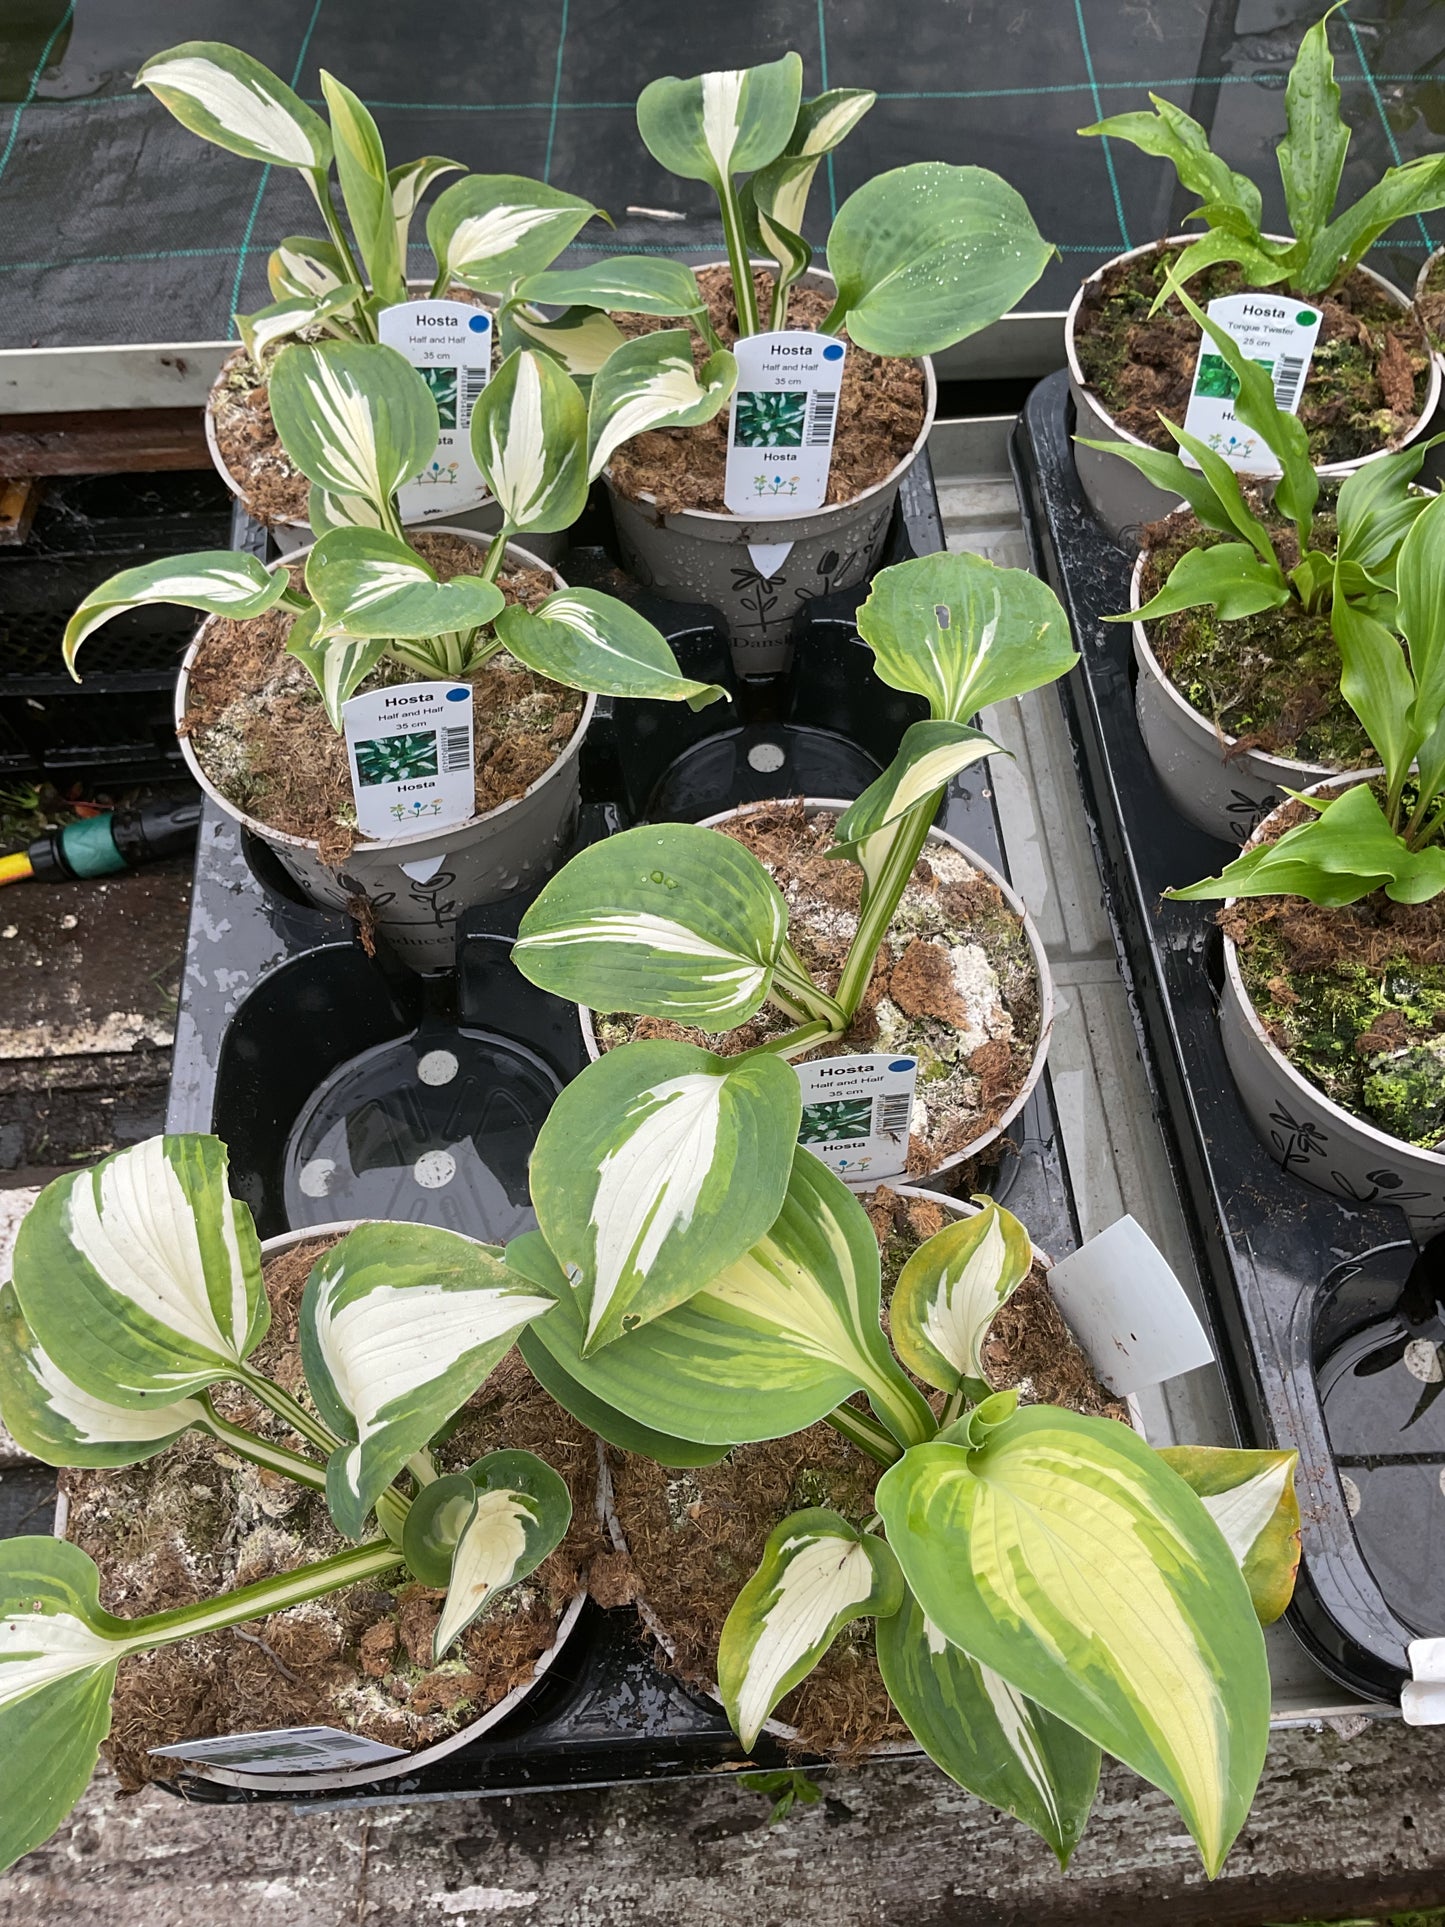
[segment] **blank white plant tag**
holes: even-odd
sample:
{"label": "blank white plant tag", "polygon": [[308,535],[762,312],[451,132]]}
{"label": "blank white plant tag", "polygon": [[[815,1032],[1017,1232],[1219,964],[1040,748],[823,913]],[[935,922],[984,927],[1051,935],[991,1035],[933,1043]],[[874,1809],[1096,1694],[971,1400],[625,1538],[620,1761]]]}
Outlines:
{"label": "blank white plant tag", "polygon": [[379,340],[402,354],[426,379],[438,408],[440,431],[434,457],[420,475],[397,491],[403,522],[440,518],[473,508],[486,498],[487,487],[471,452],[469,429],[472,411],[490,377],[494,323],[489,312],[461,303],[444,300],[400,303],[383,310],[377,320]]}
{"label": "blank white plant tag", "polygon": [[404,1757],[405,1750],[337,1729],[321,1725],[286,1729],[269,1729],[240,1734],[190,1740],[149,1749],[150,1754],[235,1770],[258,1773],[325,1772],[375,1764]]}
{"label": "blank white plant tag", "polygon": [[359,830],[367,837],[383,841],[419,828],[438,829],[470,819],[475,807],[472,691],[468,685],[431,681],[393,686],[354,696],[341,709]]}
{"label": "blank white plant tag", "polygon": [[836,1056],[794,1066],[802,1088],[803,1108],[798,1141],[850,1185],[875,1183],[906,1171],[917,1068],[916,1058],[884,1053]]}
{"label": "blank white plant tag", "polygon": [[824,505],[826,496],[846,353],[843,343],[816,331],[782,330],[741,339],[734,346],[738,377],[730,408],[724,499],[729,510],[752,519],[792,516]]}
{"label": "blank white plant tag", "polygon": [[[1289,413],[1296,413],[1322,319],[1321,311],[1307,303],[1270,293],[1253,292],[1219,298],[1207,304],[1207,316],[1229,335],[1246,358],[1258,363],[1273,375],[1275,405]],[[1235,471],[1263,477],[1281,474],[1279,462],[1260,436],[1237,420],[1233,407],[1238,385],[1232,370],[1207,336],[1203,336],[1184,422],[1185,430],[1221,456]],[[1181,448],[1181,459],[1192,468],[1200,465]]]}
{"label": "blank white plant tag", "polygon": [[1132,1215],[1124,1217],[1071,1254],[1055,1263],[1047,1275],[1050,1292],[1097,1373],[1109,1390],[1123,1396],[1213,1362],[1213,1347],[1180,1282],[1160,1252]]}

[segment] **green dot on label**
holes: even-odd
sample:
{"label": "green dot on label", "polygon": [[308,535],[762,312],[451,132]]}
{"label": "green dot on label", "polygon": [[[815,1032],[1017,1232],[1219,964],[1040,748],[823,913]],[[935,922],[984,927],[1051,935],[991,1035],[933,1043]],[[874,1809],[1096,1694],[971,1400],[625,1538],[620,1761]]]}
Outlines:
{"label": "green dot on label", "polygon": [[1296,320],[1298,324],[1307,326],[1313,324],[1317,318],[1313,311],[1302,310],[1297,313]]}

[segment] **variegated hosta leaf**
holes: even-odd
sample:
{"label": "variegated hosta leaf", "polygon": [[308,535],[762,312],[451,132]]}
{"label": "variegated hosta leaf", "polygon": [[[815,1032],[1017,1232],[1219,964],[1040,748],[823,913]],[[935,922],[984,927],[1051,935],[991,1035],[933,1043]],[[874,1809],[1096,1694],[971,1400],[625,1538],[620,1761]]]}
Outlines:
{"label": "variegated hosta leaf", "polygon": [[274,299],[278,301],[296,297],[318,299],[349,280],[351,272],[336,245],[328,239],[291,236],[282,240],[268,257],[268,283]]}
{"label": "variegated hosta leaf", "polygon": [[285,595],[289,584],[285,571],[269,572],[254,556],[230,550],[201,552],[162,560],[119,572],[90,592],[68,622],[63,639],[63,658],[72,676],[76,676],[75,661],[80,645],[104,623],[132,608],[155,603],[172,603],[239,619],[263,614]]}
{"label": "variegated hosta leaf", "polygon": [[813,247],[799,231],[788,226],[772,212],[767,200],[773,188],[802,180],[805,191],[819,163],[815,160],[784,157],[748,183],[742,203],[752,249],[752,237],[756,235],[756,244],[777,263],[780,283],[774,286],[772,311],[782,323],[787,291],[810,266],[813,258]]}
{"label": "variegated hosta leaf", "polygon": [[686,330],[661,330],[632,339],[616,350],[593,378],[588,404],[588,476],[595,479],[621,445],[643,431],[672,426],[693,426],[712,419],[728,402],[736,381],[736,363],[729,351],[721,350],[707,358],[700,375],[694,370],[690,336]]}
{"label": "variegated hosta leaf", "polygon": [[930,1758],[959,1785],[1033,1829],[1047,1842],[1064,1868],[1085,1829],[1097,1787],[1101,1751],[1095,1743],[1023,1696],[1000,1675],[950,1644],[907,1589],[901,1610],[878,1623],[875,1635],[878,1666],[893,1705]]}
{"label": "variegated hosta leaf", "polygon": [[357,638],[411,638],[469,630],[493,619],[504,606],[504,595],[496,585],[477,576],[459,575],[443,584],[425,559],[405,542],[387,532],[342,527],[319,538],[306,562],[306,585],[321,613],[324,627]]}
{"label": "variegated hosta leaf", "polygon": [[410,223],[421,200],[433,182],[448,173],[462,171],[462,164],[437,156],[428,156],[390,168],[388,176],[391,207],[395,225],[397,257],[405,278]]}
{"label": "variegated hosta leaf", "polygon": [[718,191],[727,192],[732,176],[762,168],[784,150],[797,120],[802,84],[802,63],[798,54],[790,52],[777,61],[747,69],[716,71],[685,79],[666,77],[652,81],[637,98],[638,129],[650,153],[672,174],[709,183]]}
{"label": "variegated hosta leaf", "polygon": [[1241,1567],[1260,1624],[1270,1624],[1282,1615],[1292,1596],[1301,1553],[1299,1509],[1293,1475],[1299,1454],[1289,1451],[1180,1446],[1160,1449],[1159,1455],[1199,1495]]}
{"label": "variegated hosta leaf", "polygon": [[447,1596],[434,1635],[433,1662],[439,1665],[447,1650],[499,1593],[529,1575],[564,1538],[571,1520],[572,1501],[565,1481],[541,1459],[523,1450],[502,1450],[484,1456],[461,1474],[441,1478],[422,1488],[411,1503],[403,1534],[403,1552],[410,1570],[427,1585],[447,1588]]}
{"label": "variegated hosta leaf", "polygon": [[1055,249],[1040,236],[1023,197],[1001,177],[985,169],[925,161],[887,171],[870,179],[844,202],[830,228],[827,256],[838,289],[835,307],[823,325],[832,332],[845,327],[852,341],[873,353],[894,356],[932,355],[1002,318],[1037,281]]}
{"label": "variegated hosta leaf", "polygon": [[986,705],[1028,692],[1064,674],[1077,660],[1064,610],[1048,587],[1028,571],[1000,568],[973,554],[951,553],[918,558],[880,571],[857,617],[859,631],[874,652],[876,673],[888,686],[926,697],[934,720],[964,723]]}
{"label": "variegated hosta leaf", "polygon": [[84,1791],[110,1724],[110,1700],[125,1627],[99,1607],[99,1573],[90,1558],[74,1545],[38,1534],[0,1542],[0,1872],[50,1837]]}
{"label": "variegated hosta leaf", "polygon": [[[582,1355],[587,1323],[579,1296],[558,1270],[556,1311],[528,1335],[527,1356],[540,1344],[596,1399],[666,1437],[729,1444],[787,1436],[812,1424],[861,1389],[896,1436],[905,1441],[931,1436],[934,1422],[925,1403],[894,1360],[881,1331],[878,1246],[866,1216],[854,1195],[812,1154],[794,1145],[787,1194],[768,1232],[686,1302],[589,1356]],[[524,1261],[535,1271],[534,1251]]]}
{"label": "variegated hosta leaf", "polygon": [[890,1304],[890,1327],[895,1350],[905,1365],[928,1384],[949,1394],[963,1387],[974,1402],[988,1395],[980,1351],[994,1315],[1030,1273],[1033,1260],[1029,1234],[1019,1221],[990,1198],[977,1213],[950,1223],[914,1251],[900,1273]]}
{"label": "variegated hosta leaf", "polygon": [[531,982],[598,1011],[623,1010],[726,1030],[744,1022],[763,1004],[787,936],[787,905],[764,867],[750,851],[716,831],[689,824],[659,824],[621,832],[583,850],[552,878],[523,917],[512,960]]}
{"label": "variegated hosta leaf", "polygon": [[65,1175],[45,1187],[22,1223],[14,1252],[13,1284],[27,1327],[66,1377],[94,1397],[138,1411],[172,1401],[231,1375],[263,1335],[270,1319],[251,1213],[228,1193],[226,1147],[214,1136],[159,1136],[112,1155],[91,1170]]}
{"label": "variegated hosta leaf", "polygon": [[305,1286],[299,1328],[307,1385],[325,1422],[343,1442],[328,1463],[327,1502],[339,1531],[359,1539],[366,1515],[382,1491],[487,1377],[526,1323],[551,1309],[552,1300],[533,1289],[471,1239],[431,1226],[371,1223],[352,1231],[318,1261]]}
{"label": "variegated hosta leaf", "polygon": [[588,483],[585,468],[586,404],[574,381],[554,359],[534,350],[518,350],[504,360],[472,411],[470,431],[471,450],[510,529],[552,533],[570,527],[585,506]]}
{"label": "variegated hosta leaf", "polygon": [[875,1499],[911,1590],[944,1636],[1163,1790],[1179,1808],[1214,1876],[1248,1812],[1265,1754],[1271,1693],[1263,1640],[1240,1569],[1199,1498],[1125,1426],[1038,1405],[969,1433],[971,1445],[943,1439],[911,1449],[879,1482]]}
{"label": "variegated hosta leaf", "polygon": [[577,306],[598,310],[672,317],[700,313],[706,305],[694,273],[685,264],[663,257],[611,257],[579,269],[546,271],[526,278],[513,290],[515,300],[565,308]]}
{"label": "variegated hosta leaf", "polygon": [[867,90],[837,89],[803,102],[785,152],[751,178],[745,191],[762,243],[782,268],[784,279],[790,284],[809,264],[813,251],[802,235],[811,183],[824,156],[836,148],[874,103],[877,95]]}
{"label": "variegated hosta leaf", "polygon": [[296,616],[287,635],[286,650],[304,665],[320,693],[330,724],[339,734],[343,729],[342,707],[386,654],[390,638],[357,638],[323,628],[320,610],[313,606]]}
{"label": "variegated hosta leaf", "polygon": [[903,819],[921,804],[932,802],[931,817],[950,779],[990,754],[1007,754],[992,739],[967,725],[954,722],[916,722],[906,730],[891,765],[857,799],[837,821],[829,857],[851,859],[863,868],[870,890],[877,887],[896,836],[904,830]]}
{"label": "variegated hosta leaf", "polygon": [[598,309],[569,308],[550,320],[520,302],[508,302],[500,309],[498,326],[504,354],[525,347],[535,348],[557,362],[581,385],[587,385],[615,351],[627,340],[613,321]]}
{"label": "variegated hosta leaf", "polygon": [[796,1074],[780,1058],[722,1059],[692,1045],[657,1040],[620,1047],[591,1064],[557,1099],[539,1135],[531,1163],[531,1198],[547,1242],[571,1278],[586,1320],[584,1350],[589,1354],[690,1298],[767,1230],[782,1206],[802,1100]]}
{"label": "variegated hosta leaf", "polygon": [[353,91],[323,69],[319,78],[330,116],[338,177],[351,226],[374,297],[383,306],[406,299],[404,263],[397,246],[397,227],[384,148],[373,116]]}
{"label": "variegated hosta leaf", "polygon": [[286,297],[250,315],[236,314],[235,319],[247,351],[257,368],[263,368],[265,361],[283,343],[331,318],[351,312],[365,297],[364,290],[354,283],[346,282],[334,286],[321,296],[302,295]]}
{"label": "variegated hosta leaf", "polygon": [[304,169],[324,181],[332,156],[331,136],[324,121],[266,67],[237,48],[210,41],[188,41],[150,58],[139,68],[134,85],[147,87],[187,129],[241,156],[272,165]]}
{"label": "variegated hosta leaf", "polygon": [[835,1511],[811,1507],[782,1520],[769,1535],[760,1565],[736,1598],[720,1634],[717,1681],[727,1713],[745,1748],[751,1749],[771,1710],[812,1671],[844,1626],[865,1614],[884,1619],[900,1610],[905,1590],[896,1559],[882,1538],[857,1529]]}
{"label": "variegated hosta leaf", "polygon": [[291,344],[278,357],[270,378],[269,396],[277,431],[290,459],[315,484],[335,497],[360,496],[382,520],[395,491],[424,467],[434,453],[439,432],[436,406],[426,382],[395,350],[385,345],[330,342],[316,345]]}
{"label": "variegated hosta leaf", "polygon": [[451,279],[482,293],[506,293],[517,280],[545,269],[599,210],[590,203],[542,183],[514,175],[472,175],[444,190],[433,204],[427,219],[427,235],[440,269]]}
{"label": "variegated hosta leaf", "polygon": [[597,590],[568,588],[554,593],[535,612],[513,603],[497,620],[494,631],[512,655],[536,673],[573,688],[619,697],[686,702],[695,711],[728,693],[719,685],[695,681],[680,674],[671,648],[658,630],[630,605]]}
{"label": "variegated hosta leaf", "polygon": [[359,496],[333,494],[312,483],[308,491],[308,521],[318,537],[334,529],[355,527],[379,530],[387,526],[376,505]]}
{"label": "variegated hosta leaf", "polygon": [[187,1399],[137,1410],[122,1408],[83,1391],[43,1351],[26,1325],[12,1283],[0,1284],[0,1419],[22,1449],[42,1462],[53,1466],[115,1466],[135,1464],[153,1456],[180,1434],[205,1418],[205,1410],[197,1400]]}

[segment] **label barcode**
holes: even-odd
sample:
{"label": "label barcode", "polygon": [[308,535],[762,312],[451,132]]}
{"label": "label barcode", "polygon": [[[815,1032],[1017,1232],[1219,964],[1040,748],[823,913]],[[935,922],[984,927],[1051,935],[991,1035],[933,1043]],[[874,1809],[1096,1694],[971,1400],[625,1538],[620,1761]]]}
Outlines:
{"label": "label barcode", "polygon": [[442,732],[442,763],[443,773],[450,774],[466,769],[470,763],[470,730],[465,726],[446,728]]}
{"label": "label barcode", "polygon": [[912,1105],[912,1095],[908,1091],[889,1095],[881,1095],[875,1099],[874,1109],[873,1136],[906,1134],[910,1128]]}
{"label": "label barcode", "polygon": [[815,391],[811,394],[806,434],[806,447],[828,446],[832,440],[837,400],[837,392],[830,390]]}
{"label": "label barcode", "polygon": [[463,429],[469,427],[472,410],[482,394],[489,378],[489,366],[477,367],[462,367],[459,371],[459,417],[458,426]]}
{"label": "label barcode", "polygon": [[1289,410],[1293,409],[1308,361],[1303,357],[1280,357],[1275,363],[1273,372],[1275,405],[1279,408]]}

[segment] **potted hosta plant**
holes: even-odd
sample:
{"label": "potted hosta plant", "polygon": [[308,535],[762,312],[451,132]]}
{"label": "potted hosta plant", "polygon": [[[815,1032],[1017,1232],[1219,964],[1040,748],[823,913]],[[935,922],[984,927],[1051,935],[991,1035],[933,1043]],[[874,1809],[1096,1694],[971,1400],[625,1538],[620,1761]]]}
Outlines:
{"label": "potted hosta plant", "polygon": [[[1323,316],[1298,404],[1311,460],[1325,475],[1342,476],[1370,457],[1405,444],[1424,431],[1436,407],[1441,380],[1408,295],[1360,264],[1365,253],[1397,220],[1445,205],[1445,159],[1432,154],[1393,168],[1336,215],[1335,210],[1350,131],[1341,118],[1325,15],[1305,32],[1284,93],[1288,134],[1276,147],[1291,235],[1264,234],[1260,189],[1213,154],[1204,128],[1171,102],[1153,95],[1154,111],[1122,113],[1079,131],[1125,142],[1172,162],[1182,188],[1200,197],[1204,234],[1174,236],[1112,259],[1084,282],[1066,317],[1066,352],[1080,433],[1168,450],[1160,415],[1181,421],[1195,372],[1199,336],[1174,292],[1189,279],[1202,301],[1247,290],[1277,290]],[[1169,498],[1149,479],[1080,449],[1079,478],[1097,516],[1116,538],[1167,512]]]}
{"label": "potted hosta plant", "polygon": [[1332,617],[1344,664],[1343,687],[1380,767],[1327,781],[1286,802],[1261,824],[1247,849],[1217,876],[1170,893],[1186,900],[1224,899],[1224,981],[1220,1019],[1226,1053],[1247,1112],[1265,1144],[1285,1169],[1361,1203],[1396,1202],[1422,1233],[1445,1223],[1445,1051],[1441,1051],[1445,982],[1440,929],[1445,910],[1445,730],[1445,501],[1437,496],[1416,519],[1397,557],[1397,634],[1341,597]]}
{"label": "potted hosta plant", "polygon": [[[272,409],[291,457],[310,482],[310,521],[324,532],[312,549],[269,570],[249,555],[226,552],[171,558],[114,576],[83,601],[65,632],[66,662],[102,622],[136,604],[169,601],[208,612],[178,678],[175,714],[183,752],[194,777],[227,814],[266,842],[312,902],[352,910],[418,969],[450,964],[459,911],[507,894],[546,872],[572,831],[578,803],[577,754],[598,693],[708,702],[722,691],[683,678],[663,637],[626,604],[596,591],[571,588],[512,538],[520,531],[566,529],[584,504],[586,407],[573,381],[547,356],[519,349],[502,364],[472,416],[472,445],[503,519],[490,544],[470,531],[433,528],[402,534],[395,490],[432,455],[437,407],[423,377],[388,346],[339,342],[285,347],[271,376]],[[407,827],[405,792],[397,792],[398,832],[380,839],[360,836],[340,710],[353,694],[419,680],[441,680],[474,697],[474,814],[445,828]],[[419,738],[435,775],[439,731],[375,742],[384,757]],[[370,770],[358,765],[358,780],[401,780],[417,772],[400,763]]]}
{"label": "potted hosta plant", "polygon": [[[988,170],[924,162],[888,171],[859,188],[838,210],[827,239],[827,274],[810,272],[812,249],[802,235],[813,174],[873,103],[873,93],[843,88],[803,101],[801,59],[792,53],[759,67],[652,81],[637,101],[638,128],[649,151],[671,174],[706,183],[717,196],[728,260],[695,273],[675,261],[624,257],[519,278],[500,314],[504,340],[519,329],[592,379],[591,467],[607,479],[623,558],[631,572],[669,598],[709,603],[725,615],[744,674],[785,668],[791,624],[808,599],[865,580],[883,545],[900,481],[924,444],[936,399],[928,356],[996,321],[1035,283],[1050,254],[1018,193]],[[763,373],[745,345],[784,328],[829,338],[820,353],[795,340],[774,365],[810,368],[808,378]],[[750,452],[747,504],[727,500],[728,404],[737,389],[733,444]],[[809,443],[829,443],[832,458],[813,506],[801,466],[781,475],[778,454],[799,465]],[[821,381],[828,364],[843,366],[841,391]]]}
{"label": "potted hosta plant", "polygon": [[1421,442],[1360,468],[1337,487],[1323,486],[1309,459],[1306,431],[1297,417],[1278,407],[1269,375],[1180,290],[1180,298],[1234,377],[1234,414],[1275,456],[1282,472],[1270,503],[1242,482],[1220,454],[1170,421],[1164,425],[1193,463],[1131,442],[1085,444],[1130,463],[1159,488],[1185,498],[1173,513],[1145,529],[1131,584],[1131,611],[1110,620],[1133,622],[1137,713],[1149,758],[1170,801],[1192,822],[1214,835],[1242,843],[1288,791],[1376,758],[1340,683],[1340,656],[1331,615],[1337,598],[1388,623],[1393,615],[1396,558],[1402,541],[1430,498],[1411,485],[1434,442]]}
{"label": "potted hosta plant", "polygon": [[[407,271],[410,224],[430,186],[461,165],[433,155],[389,169],[376,123],[360,99],[328,72],[320,75],[330,125],[262,64],[239,49],[217,42],[187,41],[145,61],[134,84],[148,88],[187,129],[239,156],[299,173],[316,201],[326,232],[322,237],[288,236],[268,256],[271,305],[236,319],[242,342],[225,360],[207,402],[206,437],[218,471],[252,516],[276,529],[282,548],[293,548],[308,536],[308,479],[286,449],[269,408],[269,379],[278,348],[295,338],[376,342],[381,313],[414,294],[480,310],[519,276],[545,268],[598,210],[576,197],[520,176],[469,176],[445,189],[427,213],[427,235],[434,257],[420,282]],[[449,462],[432,462],[434,439],[425,478],[431,485],[412,519],[448,517],[448,498],[463,500]],[[465,387],[484,379],[492,358],[492,323],[485,317],[466,357]],[[452,394],[446,425],[466,431],[471,396]],[[500,519],[494,502],[468,515],[468,525],[493,529]],[[334,162],[350,235],[332,204],[330,180]]]}
{"label": "potted hosta plant", "polygon": [[[1043,950],[1022,903],[991,867],[931,825],[949,779],[998,747],[965,720],[984,707],[1048,683],[1076,661],[1063,609],[1037,578],[963,554],[925,557],[881,571],[857,619],[882,681],[926,698],[932,719],[910,726],[890,767],[851,805],[818,799],[751,806],[718,827],[669,823],[629,830],[579,853],[546,886],[524,916],[512,958],[529,980],[579,1003],[595,1064],[559,1098],[545,1129],[572,1143],[571,1199],[583,1227],[598,1183],[594,1161],[660,1187],[654,1208],[694,1215],[698,1196],[729,1172],[739,1130],[775,1172],[799,1133],[801,1092],[789,1062],[863,1053],[918,1066],[915,1094],[886,1125],[916,1173],[954,1167],[998,1138],[1040,1076],[1051,1030],[1052,996]],[[850,1182],[873,1183],[879,1162],[839,1155]],[[814,1114],[808,1136],[822,1148],[840,1135]],[[644,1250],[654,1206],[638,1207],[636,1222]],[[634,1262],[619,1244],[613,1254],[624,1271]],[[689,1094],[659,1110],[663,1091]],[[608,1317],[623,1316],[624,1290]]]}
{"label": "potted hosta plant", "polygon": [[[561,1416],[523,1374],[499,1411],[482,1390],[530,1319],[552,1315],[552,1301],[475,1241],[431,1226],[373,1223],[258,1244],[250,1213],[228,1193],[225,1147],[212,1137],[157,1137],[47,1186],[20,1227],[12,1282],[0,1289],[0,1410],[20,1445],[64,1473],[68,1538],[21,1537],[0,1548],[0,1865],[47,1839],[84,1788],[106,1736],[131,1782],[157,1770],[146,1749],[230,1736],[224,1757],[251,1760],[264,1778],[230,1771],[233,1784],[335,1784],[337,1775],[284,1774],[326,1727],[338,1756],[362,1759],[340,1781],[385,1780],[495,1723],[574,1623],[587,1548],[594,1453],[552,1446]],[[568,1478],[527,1446],[543,1441]]]}

